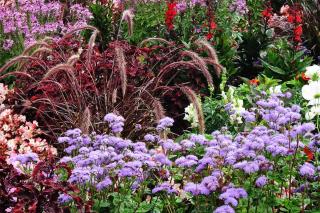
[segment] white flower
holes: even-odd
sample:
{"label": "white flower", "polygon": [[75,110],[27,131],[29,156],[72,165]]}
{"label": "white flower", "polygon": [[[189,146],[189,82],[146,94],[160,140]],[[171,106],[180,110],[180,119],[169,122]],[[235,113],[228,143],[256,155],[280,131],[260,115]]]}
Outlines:
{"label": "white flower", "polygon": [[269,89],[269,93],[272,94],[280,94],[281,92],[281,85],[277,85],[279,86],[271,87]]}
{"label": "white flower", "polygon": [[313,66],[306,67],[306,69],[305,76],[309,78],[313,81],[315,81],[319,80],[320,76],[320,66],[316,65],[311,65]]}
{"label": "white flower", "polygon": [[305,117],[308,121],[309,120],[313,119],[316,115],[320,115],[320,105],[315,105],[317,106],[312,106],[309,112],[306,113]]}
{"label": "white flower", "polygon": [[302,88],[302,94],[303,98],[310,101],[312,100],[319,99],[320,97],[320,81],[311,81],[310,84],[306,85],[305,84]]}
{"label": "white flower", "polygon": [[199,125],[198,117],[194,106],[191,102],[191,104],[185,108],[185,115],[184,120],[186,120],[190,123],[192,128],[197,128]]}

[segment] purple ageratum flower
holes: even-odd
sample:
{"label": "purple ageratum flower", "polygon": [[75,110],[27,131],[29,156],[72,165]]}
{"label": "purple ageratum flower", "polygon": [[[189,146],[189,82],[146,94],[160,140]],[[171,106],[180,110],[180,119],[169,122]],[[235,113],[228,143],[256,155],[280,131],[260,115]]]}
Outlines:
{"label": "purple ageratum flower", "polygon": [[184,2],[181,2],[176,5],[176,9],[178,13],[180,13],[184,12],[187,8],[187,3],[183,1]]}
{"label": "purple ageratum flower", "polygon": [[67,130],[68,131],[64,134],[68,137],[73,137],[74,138],[79,137],[82,133],[82,131],[78,128],[75,129]]}
{"label": "purple ageratum flower", "polygon": [[176,194],[179,192],[175,189],[173,189],[173,187],[169,182],[166,182],[162,183],[156,186],[152,191],[153,194],[163,191],[168,193],[171,194]]}
{"label": "purple ageratum flower", "polygon": [[237,199],[244,198],[248,197],[247,196],[247,192],[242,188],[228,188],[226,191],[219,196],[219,199],[223,200],[225,204],[230,204],[237,207],[238,203]]}
{"label": "purple ageratum flower", "polygon": [[255,122],[256,120],[256,114],[253,112],[246,111],[242,113],[241,112],[241,116],[245,119],[245,122],[250,123]]}
{"label": "purple ageratum flower", "polygon": [[124,121],[125,121],[123,117],[121,116],[117,116],[117,115],[113,113],[109,113],[104,117],[104,121],[108,122],[109,126],[110,127],[112,132],[115,133],[119,133],[123,131]]}
{"label": "purple ageratum flower", "polygon": [[247,3],[246,5],[246,0],[236,0],[229,6],[229,10],[232,12],[236,12],[241,15],[243,15],[247,13],[248,12]]}
{"label": "purple ageratum flower", "polygon": [[256,181],[255,183],[257,187],[261,188],[262,187],[266,185],[268,181],[267,177],[263,175],[264,176],[259,177]]}
{"label": "purple ageratum flower", "polygon": [[312,177],[316,174],[315,173],[316,168],[310,163],[306,163],[308,162],[304,163],[305,164],[301,166],[299,171],[300,175],[304,176],[305,177]]}
{"label": "purple ageratum flower", "polygon": [[154,157],[155,161],[159,162],[162,166],[163,165],[171,166],[172,162],[167,158],[167,156],[162,153],[161,153],[154,155]]}
{"label": "purple ageratum flower", "polygon": [[186,192],[190,192],[191,194],[195,196],[198,195],[209,195],[210,193],[210,191],[205,185],[201,184],[196,184],[192,182],[190,182],[185,185],[184,189]]}
{"label": "purple ageratum flower", "polygon": [[246,161],[247,160],[234,164],[233,168],[234,167],[236,169],[242,169],[245,173],[249,174],[254,173],[258,171],[259,171],[259,163],[255,161]]}
{"label": "purple ageratum flower", "polygon": [[164,117],[166,118],[162,118],[159,122],[156,129],[157,129],[158,132],[164,131],[166,129],[172,126],[173,126],[174,121],[173,119],[169,117]]}
{"label": "purple ageratum flower", "polygon": [[191,141],[195,143],[197,143],[203,145],[207,142],[207,138],[206,140],[205,136],[201,135],[192,134],[189,139]]}
{"label": "purple ageratum flower", "polygon": [[148,142],[155,142],[157,138],[153,135],[151,134],[147,134],[144,136],[144,140]]}
{"label": "purple ageratum flower", "polygon": [[91,180],[91,173],[90,169],[82,167],[77,167],[75,168],[74,168],[70,177],[68,181],[68,182],[73,183],[75,183],[83,185],[87,183]]}
{"label": "purple ageratum flower", "polygon": [[180,142],[180,146],[181,144],[182,148],[187,149],[189,149],[195,146],[195,142],[194,142],[190,140],[183,140]]}
{"label": "purple ageratum flower", "polygon": [[61,163],[67,163],[72,162],[73,159],[72,158],[68,156],[65,156],[58,161]]}
{"label": "purple ageratum flower", "polygon": [[3,49],[7,51],[11,49],[13,45],[14,41],[10,39],[6,39],[3,44]]}
{"label": "purple ageratum flower", "polygon": [[175,164],[180,167],[191,167],[197,164],[198,158],[196,156],[192,155],[189,155],[185,157],[183,156],[175,160]]}
{"label": "purple ageratum flower", "polygon": [[168,140],[160,141],[160,143],[165,150],[177,151],[181,150],[182,147],[177,143],[176,143],[172,140],[170,139],[166,139]]}
{"label": "purple ageratum flower", "polygon": [[105,177],[103,181],[99,182],[96,186],[97,190],[100,191],[107,188],[108,186],[112,185],[112,182],[110,178],[109,177]]}
{"label": "purple ageratum flower", "polygon": [[235,213],[235,211],[231,206],[227,205],[224,205],[219,207],[213,212],[216,213]]}
{"label": "purple ageratum flower", "polygon": [[37,154],[32,152],[29,153],[21,154],[20,154],[14,157],[13,160],[13,161],[17,161],[21,163],[22,164],[26,164],[31,162],[35,162],[39,161],[39,158]]}
{"label": "purple ageratum flower", "polygon": [[142,128],[141,124],[136,124],[135,126],[135,130],[137,130],[137,131],[142,129]]}
{"label": "purple ageratum flower", "polygon": [[208,176],[206,177],[202,180],[201,185],[204,185],[209,191],[210,189],[210,192],[216,191],[216,190],[219,186],[219,181],[217,177],[215,176]]}
{"label": "purple ageratum flower", "polygon": [[57,200],[60,204],[64,204],[73,200],[71,196],[67,194],[63,193],[64,194],[60,194]]}

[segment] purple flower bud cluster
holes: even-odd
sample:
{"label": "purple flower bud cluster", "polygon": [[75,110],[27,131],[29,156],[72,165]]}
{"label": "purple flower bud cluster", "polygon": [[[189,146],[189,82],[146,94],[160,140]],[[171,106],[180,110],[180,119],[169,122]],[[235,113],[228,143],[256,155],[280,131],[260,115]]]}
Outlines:
{"label": "purple flower bud cluster", "polygon": [[17,0],[16,4],[12,4],[0,7],[0,24],[2,25],[4,34],[7,38],[3,44],[3,48],[6,50],[10,50],[14,41],[9,38],[20,36],[24,37],[24,44],[26,47],[33,43],[38,39],[45,36],[54,36],[60,33],[66,33],[72,30],[86,25],[92,15],[88,9],[89,8],[84,7],[79,4],[74,4],[69,8],[70,16],[67,23],[64,23],[63,18],[63,14],[64,8],[63,4],[58,1],[32,0]]}
{"label": "purple flower bud cluster", "polygon": [[243,15],[247,13],[248,13],[248,9],[247,7],[246,0],[234,0],[234,2],[229,6],[229,10],[232,12],[235,12],[239,14],[239,15]]}
{"label": "purple flower bud cluster", "polygon": [[161,131],[163,131],[168,128],[172,126],[173,126],[174,120],[172,118],[166,117],[164,118],[163,118],[159,121],[159,125],[158,123],[156,130],[160,132]]}
{"label": "purple flower bud cluster", "polygon": [[300,175],[304,176],[305,177],[313,177],[315,175],[316,169],[311,163],[307,163],[307,162],[305,163],[301,166],[299,171]]}
{"label": "purple flower bud cluster", "polygon": [[226,206],[227,205],[231,205],[235,207],[238,206],[238,199],[242,198],[246,198],[248,196],[246,191],[242,188],[229,188],[219,196],[219,199],[223,200]]}
{"label": "purple flower bud cluster", "polygon": [[155,193],[161,192],[163,191],[168,193],[169,194],[176,194],[179,192],[175,189],[174,189],[172,185],[168,182],[164,182],[160,184],[153,189],[152,192],[152,193],[156,194]]}
{"label": "purple flower bud cluster", "polygon": [[32,152],[28,153],[22,154],[17,155],[10,160],[13,161],[17,161],[21,163],[21,164],[25,164],[33,162],[35,162],[39,161],[39,158],[37,154]]}
{"label": "purple flower bud cluster", "polygon": [[107,114],[104,118],[104,121],[108,122],[109,126],[111,129],[113,133],[121,133],[123,130],[124,123],[125,119],[121,116],[118,116],[112,113]]}

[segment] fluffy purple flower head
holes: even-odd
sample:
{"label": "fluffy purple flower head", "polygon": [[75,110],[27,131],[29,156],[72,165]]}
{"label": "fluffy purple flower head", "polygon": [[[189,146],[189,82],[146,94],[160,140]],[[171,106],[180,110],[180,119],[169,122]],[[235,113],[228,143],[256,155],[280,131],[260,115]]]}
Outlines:
{"label": "fluffy purple flower head", "polygon": [[60,194],[57,200],[60,204],[63,204],[71,201],[72,199],[73,198],[69,195],[64,193],[62,194]]}
{"label": "fluffy purple flower head", "polygon": [[185,185],[184,189],[186,192],[190,192],[191,194],[195,196],[198,195],[209,195],[210,193],[210,191],[205,185],[201,184],[196,184],[192,182],[190,182]]}
{"label": "fluffy purple flower head", "polygon": [[247,3],[246,5],[246,0],[234,0],[234,2],[230,5],[229,10],[232,12],[236,12],[241,15],[243,15],[247,13],[248,12]]}
{"label": "fluffy purple flower head", "polygon": [[164,117],[166,118],[162,118],[159,122],[156,128],[158,132],[164,131],[166,129],[172,126],[173,126],[174,121],[173,119],[169,117]]}
{"label": "fluffy purple flower head", "polygon": [[187,3],[183,1],[184,2],[180,2],[176,5],[176,9],[178,13],[180,13],[184,12],[187,8]]}
{"label": "fluffy purple flower head", "polygon": [[308,162],[305,163],[301,166],[299,171],[300,175],[304,176],[305,177],[312,177],[316,174],[315,173],[316,168],[310,163],[306,163]]}
{"label": "fluffy purple flower head", "polygon": [[228,188],[226,191],[219,196],[219,199],[223,200],[225,204],[230,204],[234,206],[236,206],[238,205],[238,201],[235,199],[245,198],[247,197],[247,193],[244,189],[240,188]]}
{"label": "fluffy purple flower head", "polygon": [[156,186],[152,191],[153,194],[163,191],[168,193],[171,194],[175,193],[176,194],[179,192],[175,189],[173,187],[169,182],[165,182],[163,183],[162,183]]}
{"label": "fluffy purple flower head", "polygon": [[192,166],[197,164],[198,158],[196,156],[192,155],[189,155],[185,157],[183,156],[177,159],[176,158],[175,164],[180,167],[192,167]]}
{"label": "fluffy purple flower head", "polygon": [[103,181],[99,182],[96,186],[97,190],[100,191],[104,189],[105,189],[112,184],[112,182],[110,178],[109,177],[105,177]]}
{"label": "fluffy purple flower head", "polygon": [[155,138],[157,137],[151,134],[147,134],[144,136],[144,140],[148,142],[155,142],[157,138]]}
{"label": "fluffy purple flower head", "polygon": [[123,131],[123,128],[125,119],[121,116],[119,116],[113,113],[109,113],[104,117],[104,121],[108,122],[109,126],[110,127],[112,132],[115,133],[119,133]]}
{"label": "fluffy purple flower head", "polygon": [[227,205],[224,205],[219,207],[213,212],[216,213],[235,213],[235,211],[231,206]]}
{"label": "fluffy purple flower head", "polygon": [[21,163],[22,164],[30,163],[31,162],[35,162],[39,161],[39,158],[37,154],[32,152],[28,153],[22,154],[20,154],[14,157],[13,161],[17,161]]}
{"label": "fluffy purple flower head", "polygon": [[7,51],[11,49],[14,43],[14,41],[10,39],[6,39],[3,44],[3,49]]}
{"label": "fluffy purple flower head", "polygon": [[154,155],[154,159],[162,165],[164,165],[171,166],[172,162],[167,158],[167,156],[162,153],[161,153]]}
{"label": "fluffy purple flower head", "polygon": [[263,175],[264,176],[259,177],[256,181],[255,183],[257,187],[261,188],[262,187],[266,185],[268,181],[267,177]]}

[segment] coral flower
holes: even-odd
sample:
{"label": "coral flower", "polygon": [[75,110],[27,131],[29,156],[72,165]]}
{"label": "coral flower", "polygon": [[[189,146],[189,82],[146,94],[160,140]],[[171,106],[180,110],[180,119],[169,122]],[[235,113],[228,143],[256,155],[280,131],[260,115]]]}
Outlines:
{"label": "coral flower", "polygon": [[259,79],[255,78],[256,79],[252,79],[248,82],[252,85],[258,85],[259,83]]}

